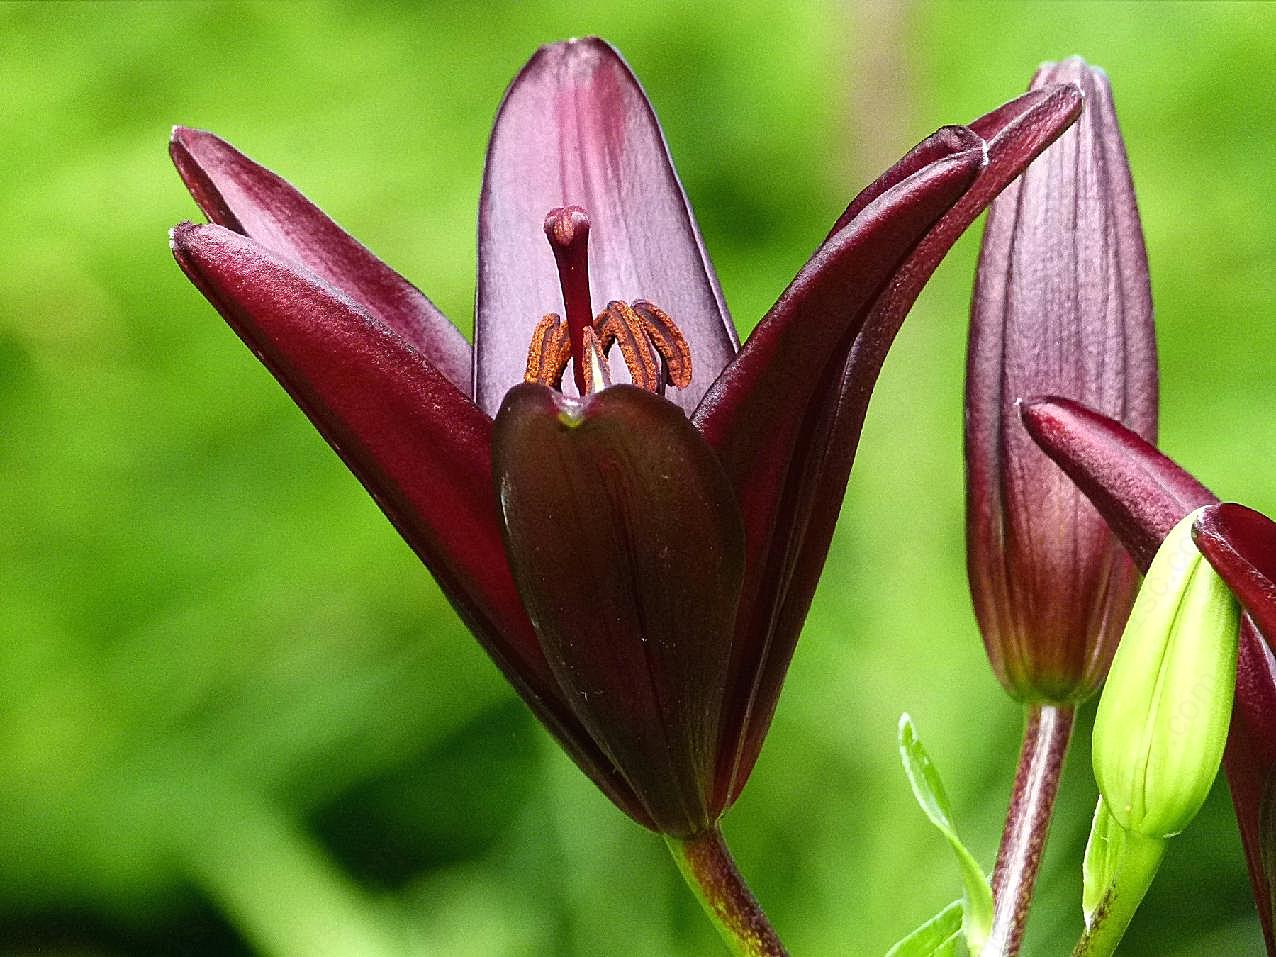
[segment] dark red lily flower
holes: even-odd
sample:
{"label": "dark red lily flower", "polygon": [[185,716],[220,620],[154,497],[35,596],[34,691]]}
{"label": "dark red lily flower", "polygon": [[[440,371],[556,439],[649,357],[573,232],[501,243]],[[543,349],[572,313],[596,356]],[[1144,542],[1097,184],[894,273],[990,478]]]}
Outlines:
{"label": "dark red lily flower", "polygon": [[[707,830],[733,801],[755,761],[827,551],[875,374],[907,310],[945,252],[984,206],[1077,116],[1081,93],[1070,85],[1032,92],[970,125],[939,130],[859,195],[741,350],[656,119],[637,82],[616,51],[597,38],[544,46],[513,81],[495,124],[481,199],[474,369],[467,344],[425,297],[337,227],[293,188],[209,133],[178,128],[170,147],[178,170],[213,225],[175,227],[171,243],[180,266],[272,372],[377,500],[501,670],[590,778],[635,821],[677,837]],[[595,319],[590,304],[609,303]]]}
{"label": "dark red lily flower", "polygon": [[[1270,573],[1276,553],[1268,550],[1272,534],[1237,506],[1221,506],[1198,519],[1195,539],[1247,608],[1240,630],[1235,699],[1224,764],[1247,859],[1251,881],[1269,954],[1275,954],[1272,888],[1275,884],[1269,840],[1271,822],[1265,813],[1276,772],[1276,658],[1271,649],[1272,631],[1271,605],[1259,600],[1256,576]],[[1029,399],[1021,404],[1023,421],[1032,437],[1094,503],[1142,570],[1146,571],[1162,539],[1189,511],[1218,502],[1214,495],[1168,457],[1118,422],[1064,398]],[[1239,565],[1252,557],[1259,560],[1245,573]],[[1230,547],[1237,558],[1223,557]],[[1229,575],[1245,585],[1233,584]]]}
{"label": "dark red lily flower", "polygon": [[1131,179],[1106,74],[1077,58],[1040,67],[1031,84],[1034,89],[1062,82],[1076,82],[1087,95],[1084,116],[990,206],[972,304],[966,391],[967,530],[968,570],[973,601],[990,662],[1005,689],[1019,701],[1067,704],[1088,698],[1105,676],[1133,600],[1138,578],[1134,567],[1097,511],[1022,430],[1014,402],[1023,395],[1054,394],[1071,397],[1118,419],[1152,443],[1157,437],[1157,373],[1153,315],[1146,254]]}

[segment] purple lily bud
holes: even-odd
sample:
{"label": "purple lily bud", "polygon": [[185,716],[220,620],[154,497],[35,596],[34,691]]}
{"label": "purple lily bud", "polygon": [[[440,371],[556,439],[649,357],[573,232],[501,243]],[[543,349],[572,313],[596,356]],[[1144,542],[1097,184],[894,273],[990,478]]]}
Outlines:
{"label": "purple lily bud", "polygon": [[975,610],[990,661],[1006,691],[1025,702],[1065,704],[1088,698],[1105,676],[1133,599],[1137,574],[1116,539],[1088,500],[1035,445],[1020,425],[1016,402],[1022,396],[1051,393],[1079,400],[1120,420],[1148,441],[1156,441],[1157,377],[1152,307],[1145,251],[1127,162],[1105,73],[1075,58],[1039,69],[1032,86],[1076,82],[1087,96],[1083,117],[990,207],[972,305],[966,394],[968,573]]}
{"label": "purple lily bud", "polygon": [[478,286],[474,350],[426,297],[338,227],[294,188],[208,132],[177,128],[170,148],[180,174],[212,224],[176,226],[170,242],[180,267],[284,387],[378,502],[511,684],[594,783],[635,821],[680,839],[709,831],[739,794],[758,756],[831,539],[872,387],[891,341],[920,290],[954,241],[995,196],[1078,117],[1081,93],[1069,83],[1033,91],[964,127],[947,127],[923,141],[851,202],[830,233],[742,348],[652,108],[619,53],[595,37],[544,46],[514,80],[496,119],[480,198]]}

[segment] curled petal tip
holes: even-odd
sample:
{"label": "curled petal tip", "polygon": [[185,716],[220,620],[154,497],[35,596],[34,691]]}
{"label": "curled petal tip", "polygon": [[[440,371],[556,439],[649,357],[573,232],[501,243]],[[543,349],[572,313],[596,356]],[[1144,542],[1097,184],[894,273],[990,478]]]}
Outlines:
{"label": "curled petal tip", "polygon": [[168,233],[170,249],[175,257],[180,263],[191,246],[203,232],[220,230],[223,228],[210,224],[198,224],[188,220],[184,220],[170,228]]}
{"label": "curled petal tip", "polygon": [[1020,406],[1020,415],[1029,434],[1039,447],[1065,471],[1105,518],[1140,567],[1146,570],[1161,540],[1188,511],[1218,501],[1206,488],[1142,437],[1119,422],[1080,403],[1054,396],[1025,399]]}
{"label": "curled petal tip", "polygon": [[168,152],[193,198],[209,220],[250,238],[255,244],[298,265],[358,303],[360,307],[409,342],[463,392],[470,392],[471,349],[459,332],[423,294],[340,227],[284,179],[254,161],[211,132],[174,126]]}
{"label": "curled petal tip", "polygon": [[1276,636],[1276,524],[1260,512],[1234,503],[1223,503],[1204,510],[1193,527],[1193,539],[1201,551],[1236,595],[1269,640]]}

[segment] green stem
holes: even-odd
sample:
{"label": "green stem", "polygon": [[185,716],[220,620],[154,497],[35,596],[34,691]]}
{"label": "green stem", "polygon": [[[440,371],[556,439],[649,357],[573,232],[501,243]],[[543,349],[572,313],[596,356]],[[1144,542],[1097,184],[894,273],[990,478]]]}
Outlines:
{"label": "green stem", "polygon": [[724,842],[720,830],[716,828],[689,838],[666,837],[669,848],[685,880],[733,953],[741,957],[788,957],[788,954],[738,870]]}
{"label": "green stem", "polygon": [[1124,836],[1124,845],[1117,868],[1085,931],[1073,951],[1073,957],[1108,957],[1114,953],[1157,872],[1166,846],[1166,840],[1141,836],[1128,830]]}
{"label": "green stem", "polygon": [[1020,949],[1035,885],[1050,826],[1055,801],[1074,723],[1074,709],[1066,706],[1028,705],[1018,766],[991,885],[995,899],[993,924],[981,957],[1015,957]]}

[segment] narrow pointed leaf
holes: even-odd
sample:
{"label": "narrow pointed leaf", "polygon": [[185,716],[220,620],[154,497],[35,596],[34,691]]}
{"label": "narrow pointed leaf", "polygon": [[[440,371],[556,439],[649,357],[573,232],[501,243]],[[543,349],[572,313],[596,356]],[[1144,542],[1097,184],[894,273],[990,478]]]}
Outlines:
{"label": "narrow pointed leaf", "polygon": [[219,226],[182,225],[172,231],[171,244],[178,264],[276,378],[369,492],[414,551],[434,574],[445,594],[504,674],[587,773],[616,803],[640,818],[644,814],[567,709],[538,644],[515,587],[503,549],[496,500],[491,488],[490,439],[492,421],[407,342],[344,296],[250,240]]}
{"label": "narrow pointed leaf", "polygon": [[470,347],[456,327],[416,288],[347,233],[285,180],[247,157],[210,132],[175,126],[170,143],[170,155],[192,196],[211,221],[254,239],[273,253],[299,264],[349,297],[415,347],[459,390],[469,395],[472,359]]}
{"label": "narrow pointed leaf", "polygon": [[1193,535],[1196,544],[1246,609],[1262,633],[1271,640],[1276,637],[1276,524],[1259,512],[1234,503],[1224,503],[1210,508],[1197,520]]}
{"label": "narrow pointed leaf", "polygon": [[743,530],[730,485],[716,457],[676,406],[635,387],[615,386],[579,401],[538,385],[522,385],[509,392],[498,416],[493,438],[494,470],[514,575],[553,672],[573,713],[623,774],[661,832],[678,837],[701,833],[713,825],[720,809],[711,806],[720,717],[732,629],[743,571]]}
{"label": "narrow pointed leaf", "polygon": [[959,944],[962,937],[962,922],[963,918],[962,901],[957,899],[893,946],[884,957],[957,957]]}
{"label": "narrow pointed leaf", "polygon": [[1082,870],[1083,878],[1082,906],[1085,926],[1090,928],[1095,913],[1114,880],[1117,873],[1125,842],[1125,832],[1110,813],[1101,795],[1096,804],[1090,835],[1084,854]]}
{"label": "narrow pointed leaf", "polygon": [[964,886],[962,930],[971,953],[978,954],[986,941],[992,924],[993,900],[991,888],[984,872],[958,835],[949,800],[937,770],[917,735],[910,717],[905,713],[899,721],[898,738],[900,758],[918,804],[931,822],[944,835],[956,857]]}
{"label": "narrow pointed leaf", "polygon": [[736,351],[735,333],[691,211],[670,159],[661,129],[640,85],[618,53],[601,39],[587,38],[543,46],[514,80],[501,107],[489,149],[479,214],[479,261],[475,339],[477,355],[475,393],[479,406],[494,414],[507,390],[522,380],[531,331],[542,315],[563,310],[554,260],[541,228],[549,210],[570,205],[584,206],[592,221],[589,252],[592,299],[597,313],[611,300],[648,300],[670,315],[689,341],[694,375],[687,390],[670,389],[667,398],[690,411]]}

